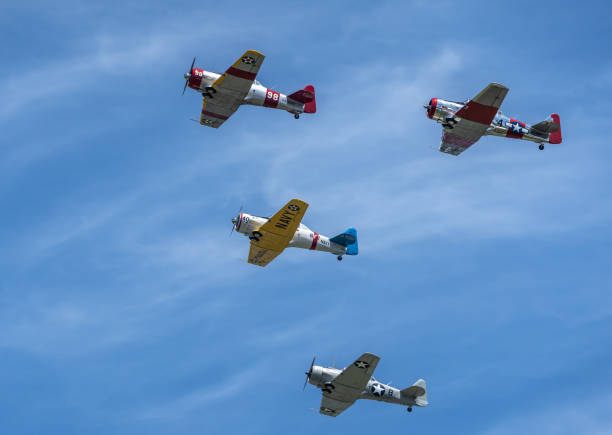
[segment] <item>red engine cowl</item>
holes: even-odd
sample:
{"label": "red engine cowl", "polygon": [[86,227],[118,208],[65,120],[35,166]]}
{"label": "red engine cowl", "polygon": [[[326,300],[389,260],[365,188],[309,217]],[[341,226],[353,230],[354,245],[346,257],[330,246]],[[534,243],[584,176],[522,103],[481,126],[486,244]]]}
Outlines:
{"label": "red engine cowl", "polygon": [[193,68],[190,75],[188,85],[191,89],[199,90],[201,85],[202,80],[204,71],[202,69],[194,68]]}
{"label": "red engine cowl", "polygon": [[436,111],[438,100],[437,98],[432,98],[429,103],[427,110],[427,114],[428,118],[433,119],[434,116]]}

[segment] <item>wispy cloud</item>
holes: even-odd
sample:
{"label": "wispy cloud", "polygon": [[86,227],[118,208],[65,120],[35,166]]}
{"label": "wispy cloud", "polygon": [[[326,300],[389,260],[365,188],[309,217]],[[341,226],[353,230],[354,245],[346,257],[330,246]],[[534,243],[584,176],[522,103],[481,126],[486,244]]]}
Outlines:
{"label": "wispy cloud", "polygon": [[607,395],[595,397],[586,397],[577,390],[576,397],[556,403],[540,409],[523,413],[518,417],[511,417],[498,423],[492,428],[481,433],[485,435],[500,435],[522,433],[543,433],[559,435],[573,435],[579,433],[586,433],[594,435],[604,435],[612,432],[612,417],[609,411],[612,406],[612,396]]}
{"label": "wispy cloud", "polygon": [[230,400],[234,399],[241,394],[246,394],[247,391],[263,381],[262,373],[265,367],[262,363],[257,363],[233,375],[224,381],[217,383],[208,384],[208,379],[202,379],[207,384],[204,388],[199,388],[178,398],[143,411],[138,414],[138,418],[148,420],[174,420],[183,419],[193,412],[198,411],[202,411],[206,406],[212,402],[222,404]]}

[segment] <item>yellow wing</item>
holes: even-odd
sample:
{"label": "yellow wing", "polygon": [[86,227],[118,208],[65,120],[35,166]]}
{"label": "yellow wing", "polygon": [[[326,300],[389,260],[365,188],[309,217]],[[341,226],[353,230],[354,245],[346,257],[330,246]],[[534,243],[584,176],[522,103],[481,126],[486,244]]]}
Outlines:
{"label": "yellow wing", "polygon": [[260,234],[259,239],[251,241],[251,246],[248,263],[264,266],[270,262],[284,250],[292,239],[306,211],[308,204],[298,199],[292,199],[267,222],[257,230]]}
{"label": "yellow wing", "polygon": [[283,251],[275,251],[262,248],[257,246],[257,243],[251,242],[250,252],[249,253],[248,262],[252,264],[264,267],[280,254]]}
{"label": "yellow wing", "polygon": [[264,55],[254,50],[248,50],[212,84],[213,92],[212,97],[208,97],[204,98],[201,115],[200,124],[206,126],[216,128],[220,127],[239,107],[248,93],[254,80],[265,57]]}

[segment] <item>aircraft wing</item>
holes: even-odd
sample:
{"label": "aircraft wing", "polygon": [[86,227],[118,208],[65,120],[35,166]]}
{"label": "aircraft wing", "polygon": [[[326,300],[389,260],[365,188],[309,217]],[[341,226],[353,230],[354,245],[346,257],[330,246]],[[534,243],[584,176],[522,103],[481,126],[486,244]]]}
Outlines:
{"label": "aircraft wing", "polygon": [[248,50],[212,84],[213,91],[211,91],[212,97],[205,97],[203,103],[200,122],[201,125],[217,128],[223,124],[239,107],[248,93],[254,80],[265,57],[263,54],[253,50]]}
{"label": "aircraft wing", "polygon": [[252,241],[251,244],[248,259],[249,263],[264,267],[279,255],[283,250],[278,251],[262,248],[258,246],[256,242]]}
{"label": "aircraft wing", "polygon": [[270,262],[284,250],[292,239],[306,211],[308,204],[298,199],[292,199],[263,225],[258,230],[261,234],[258,241],[252,239],[248,262],[260,266],[265,266]]}
{"label": "aircraft wing", "polygon": [[482,137],[489,127],[504,99],[509,89],[504,86],[496,83],[491,83],[475,97],[467,102],[455,115],[457,122],[452,128],[446,127],[444,130],[439,150],[449,154],[458,155],[467,149]]}
{"label": "aircraft wing", "polygon": [[320,413],[334,417],[338,415],[354,403],[360,397],[372,375],[380,359],[378,356],[368,353],[364,353],[352,364],[343,370],[332,382],[331,394],[324,391],[321,404]]}

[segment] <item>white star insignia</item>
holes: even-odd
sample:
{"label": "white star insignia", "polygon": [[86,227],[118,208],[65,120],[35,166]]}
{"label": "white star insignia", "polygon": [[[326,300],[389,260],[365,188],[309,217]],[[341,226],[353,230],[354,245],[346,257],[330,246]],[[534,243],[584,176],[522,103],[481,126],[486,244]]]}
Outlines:
{"label": "white star insignia", "polygon": [[361,369],[365,369],[370,365],[366,362],[362,361],[357,361],[355,364],[355,366]]}

